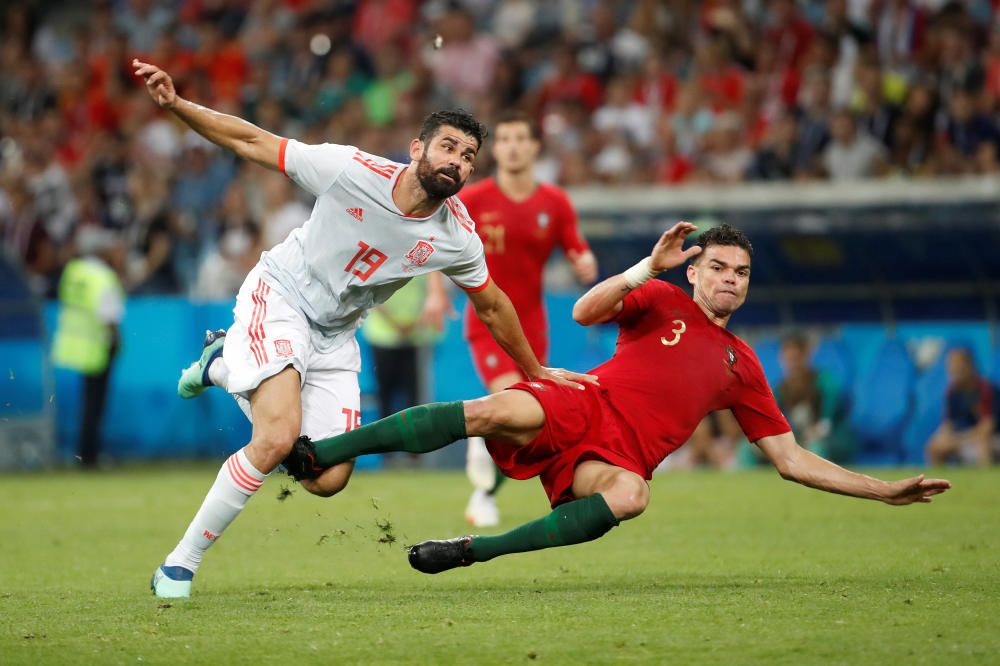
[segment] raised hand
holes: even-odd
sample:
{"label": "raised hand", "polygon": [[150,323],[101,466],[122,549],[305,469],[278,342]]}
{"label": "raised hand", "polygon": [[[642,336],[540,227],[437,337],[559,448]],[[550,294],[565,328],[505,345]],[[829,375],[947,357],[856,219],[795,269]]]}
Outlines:
{"label": "raised hand", "polygon": [[137,59],[133,59],[132,64],[135,75],[143,77],[146,87],[154,101],[162,108],[167,109],[173,108],[177,101],[177,95],[171,77],[164,71],[154,65],[142,62]]}
{"label": "raised hand", "polygon": [[686,222],[678,222],[661,236],[652,250],[650,267],[655,271],[662,272],[681,265],[701,252],[702,248],[696,245],[683,251],[683,245],[685,238],[698,228],[694,225]]}
{"label": "raised hand", "polygon": [[925,479],[923,474],[914,477],[894,482],[889,482],[887,491],[881,499],[885,503],[895,505],[905,505],[917,502],[929,503],[932,496],[942,493],[951,488],[950,482],[943,479]]}

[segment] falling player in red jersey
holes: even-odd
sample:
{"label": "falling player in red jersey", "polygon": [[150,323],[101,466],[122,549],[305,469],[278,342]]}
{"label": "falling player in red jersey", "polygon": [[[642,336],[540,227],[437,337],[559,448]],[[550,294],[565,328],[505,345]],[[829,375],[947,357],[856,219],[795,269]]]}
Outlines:
{"label": "falling player in red jersey", "polygon": [[[318,442],[297,441],[286,467],[296,475],[320,474],[321,468],[361,454],[395,450],[426,453],[470,434],[487,437],[489,451],[503,472],[516,479],[539,476],[554,509],[549,515],[497,536],[469,536],[417,544],[408,551],[411,565],[424,573],[435,573],[509,554],[580,543],[599,538],[622,521],[640,516],[649,502],[648,480],[657,464],[687,440],[707,412],[730,408],[747,437],[763,451],[783,478],[825,491],[901,505],[927,501],[951,487],[949,481],[918,476],[892,483],[849,471],[799,446],[777,405],[753,350],[725,328],[731,315],[745,300],[749,286],[752,247],[742,232],[725,225],[707,231],[686,251],[683,240],[696,227],[680,222],[660,237],[650,256],[629,269],[596,285],[574,305],[574,318],[583,325],[615,321],[620,330],[615,356],[593,370],[601,383],[575,388],[560,386],[547,380],[522,382],[501,393],[476,400],[418,406],[343,435]],[[685,275],[694,290],[693,298],[677,287],[651,278],[690,259]]]}
{"label": "falling player in red jersey", "polygon": [[[546,364],[548,346],[547,323],[543,301],[542,274],[547,260],[557,246],[561,247],[580,283],[591,284],[597,277],[597,263],[585,240],[580,235],[575,212],[566,193],[554,185],[539,183],[533,174],[540,146],[536,128],[526,115],[513,112],[501,116],[496,124],[492,153],[497,165],[496,175],[466,188],[461,197],[476,225],[476,230],[483,242],[487,262],[493,279],[509,296],[517,312],[526,336],[537,357]],[[489,393],[496,393],[526,378],[492,338],[468,304],[464,314],[464,330],[478,375]],[[466,508],[465,519],[475,527],[496,526],[500,520],[494,494],[505,477],[498,473],[482,438],[470,437],[468,445],[466,471],[474,489]]]}

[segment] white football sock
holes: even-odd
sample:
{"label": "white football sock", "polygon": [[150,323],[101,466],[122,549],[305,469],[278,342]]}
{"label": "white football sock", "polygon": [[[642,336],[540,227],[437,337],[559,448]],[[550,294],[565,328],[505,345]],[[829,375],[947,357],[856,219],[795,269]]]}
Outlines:
{"label": "white football sock", "polygon": [[240,513],[251,496],[255,494],[267,476],[256,469],[249,461],[243,449],[228,457],[203,503],[181,540],[165,561],[165,566],[180,566],[193,572],[197,571],[204,553],[222,534],[227,527]]}
{"label": "white football sock", "polygon": [[228,381],[230,373],[229,369],[225,362],[223,357],[220,356],[210,363],[208,371],[208,376],[212,384],[224,390],[228,391]]}
{"label": "white football sock", "polygon": [[493,461],[486,447],[485,440],[480,437],[468,437],[466,468],[467,477],[474,488],[486,492],[492,491],[496,484],[496,469]]}

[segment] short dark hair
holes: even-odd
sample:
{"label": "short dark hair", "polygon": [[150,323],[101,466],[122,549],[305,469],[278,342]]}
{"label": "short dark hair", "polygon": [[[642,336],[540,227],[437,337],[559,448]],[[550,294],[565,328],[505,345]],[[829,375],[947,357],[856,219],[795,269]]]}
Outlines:
{"label": "short dark hair", "polygon": [[723,224],[709,229],[697,237],[696,244],[702,248],[702,253],[697,256],[703,256],[705,250],[712,245],[735,246],[743,248],[752,260],[753,254],[753,247],[746,235],[740,230],[728,224]]}
{"label": "short dark hair", "polygon": [[434,136],[441,126],[451,126],[473,137],[481,148],[487,133],[485,126],[477,120],[469,113],[462,108],[447,110],[437,111],[430,114],[424,119],[418,139],[425,143]]}
{"label": "short dark hair", "polygon": [[506,110],[499,115],[493,126],[498,127],[503,124],[523,123],[527,126],[533,139],[537,141],[541,140],[541,134],[538,126],[527,113],[517,110]]}

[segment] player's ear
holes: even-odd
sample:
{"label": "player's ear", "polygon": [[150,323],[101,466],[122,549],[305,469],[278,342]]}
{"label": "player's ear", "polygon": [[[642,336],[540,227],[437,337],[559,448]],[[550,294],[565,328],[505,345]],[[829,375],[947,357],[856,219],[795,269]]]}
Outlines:
{"label": "player's ear", "polygon": [[423,157],[424,146],[423,142],[418,138],[414,138],[411,142],[409,150],[409,155],[412,161],[418,161]]}
{"label": "player's ear", "polygon": [[686,270],[686,274],[689,284],[694,285],[696,272],[695,263],[698,261],[696,256],[695,260],[688,264]]}

